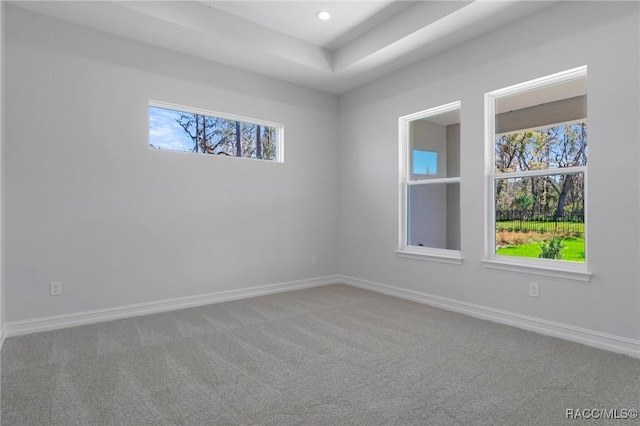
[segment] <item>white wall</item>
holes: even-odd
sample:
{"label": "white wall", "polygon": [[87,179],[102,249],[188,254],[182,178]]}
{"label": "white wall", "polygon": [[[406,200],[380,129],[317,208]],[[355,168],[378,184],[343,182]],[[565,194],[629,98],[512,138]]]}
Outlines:
{"label": "white wall", "polygon": [[[640,276],[638,268],[640,231],[638,118],[639,114],[639,23],[638,4],[634,2],[564,2],[379,80],[340,97],[340,213],[341,273],[348,276],[455,300],[630,339],[640,340]],[[588,65],[589,171],[588,206],[588,258],[593,277],[586,283],[483,268],[480,261],[484,255],[484,93],[575,67]],[[463,265],[454,265],[399,258],[395,254],[398,238],[398,117],[451,102],[461,99],[461,225]],[[528,297],[528,282],[540,283],[540,299]]]}
{"label": "white wall", "polygon": [[[337,97],[87,29],[7,6],[6,45],[5,233],[7,318],[9,322],[330,275],[336,271],[337,221]],[[154,150],[148,148],[148,103],[150,99],[282,123],[285,128],[285,164]],[[55,298],[48,295],[49,281],[63,282],[63,295]],[[318,266],[311,266],[311,255],[317,255]]]}
{"label": "white wall", "polygon": [[[340,97],[339,106],[335,97],[50,19],[8,6],[5,10],[5,130],[3,159],[4,280],[7,322],[342,273],[359,278],[637,340],[640,336],[640,244],[638,106],[638,4],[632,3],[568,2],[550,8]],[[483,256],[484,152],[483,96],[486,92],[585,64],[589,66],[589,265],[594,274],[590,282],[567,281],[485,269],[479,263]],[[396,258],[398,223],[397,117],[461,99],[461,224],[463,265],[451,265]],[[152,99],[285,123],[285,164],[152,151],[147,148],[147,100]],[[62,280],[65,293],[60,297],[48,297],[48,282]],[[540,283],[540,299],[527,297],[527,285],[532,281]],[[248,223],[239,231],[224,221]],[[318,255],[318,266],[310,266],[309,256]],[[269,223],[254,220],[258,217],[270,217]]]}
{"label": "white wall", "polygon": [[5,336],[6,313],[5,306],[4,266],[4,241],[3,237],[4,229],[4,182],[3,178],[4,170],[3,164],[4,136],[4,122],[3,118],[4,114],[4,5],[4,1],[0,0],[0,350],[2,347]]}

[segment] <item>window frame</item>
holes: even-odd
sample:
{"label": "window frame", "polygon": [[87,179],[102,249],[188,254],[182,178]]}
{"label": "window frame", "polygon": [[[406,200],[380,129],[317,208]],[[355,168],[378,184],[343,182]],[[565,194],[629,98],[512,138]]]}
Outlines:
{"label": "window frame", "polygon": [[230,158],[263,161],[269,163],[284,163],[284,125],[279,123],[232,114],[208,110],[161,101],[153,100],[149,100],[147,107],[147,148],[154,151],[166,151],[178,153],[205,154],[203,153],[196,153],[189,151],[183,151],[164,149],[156,149],[151,147],[149,134],[150,126],[149,108],[153,107],[175,111],[201,115],[249,124],[276,128],[276,159],[272,160],[247,157],[207,154],[204,156]]}
{"label": "window frame", "polygon": [[[587,251],[588,231],[589,222],[587,217],[588,207],[588,177],[587,166],[495,173],[495,127],[496,99],[535,90],[576,79],[587,77],[587,66],[585,65],[486,93],[485,98],[485,245],[485,255],[482,263],[484,267],[494,269],[582,281],[589,281],[592,275],[589,270]],[[496,254],[495,191],[495,182],[500,179],[572,174],[583,174],[584,182],[584,224],[585,246],[585,262],[506,256]],[[550,124],[546,127],[564,124],[564,122]]]}
{"label": "window frame", "polygon": [[412,246],[408,245],[408,190],[410,186],[419,185],[461,183],[461,176],[453,177],[431,178],[416,180],[411,180],[411,152],[410,127],[411,122],[422,119],[453,111],[461,111],[461,100],[449,103],[407,115],[398,118],[399,136],[399,234],[398,249],[395,251],[398,257],[411,259],[426,260],[452,264],[461,264],[463,259],[461,250],[446,249],[430,247]]}

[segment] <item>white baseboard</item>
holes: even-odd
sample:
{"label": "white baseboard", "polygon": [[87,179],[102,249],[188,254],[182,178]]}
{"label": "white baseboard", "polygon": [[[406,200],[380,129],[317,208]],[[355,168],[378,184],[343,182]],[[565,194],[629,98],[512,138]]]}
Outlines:
{"label": "white baseboard", "polygon": [[200,295],[183,297],[96,310],[10,322],[6,322],[6,327],[2,334],[2,340],[9,337],[56,329],[76,326],[168,311],[252,297],[320,286],[340,282],[336,275],[317,278],[307,279],[235,290],[224,291]]}
{"label": "white baseboard", "polygon": [[130,305],[20,321],[8,322],[2,327],[0,339],[0,351],[6,338],[14,336],[50,330],[168,311],[294,290],[339,283],[345,284],[417,302],[483,319],[599,348],[640,358],[640,341],[514,313],[397,287],[342,275],[334,275],[323,277],[212,293]]}
{"label": "white baseboard", "polygon": [[340,282],[349,285],[409,300],[491,321],[583,344],[594,347],[628,355],[635,358],[640,358],[640,341],[546,320],[456,300],[391,286],[347,276],[339,276]]}

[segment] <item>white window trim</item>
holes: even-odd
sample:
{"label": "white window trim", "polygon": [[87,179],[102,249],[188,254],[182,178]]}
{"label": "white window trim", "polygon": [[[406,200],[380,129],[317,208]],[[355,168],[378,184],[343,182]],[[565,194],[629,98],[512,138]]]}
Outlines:
{"label": "white window trim", "polygon": [[588,226],[587,211],[588,184],[587,167],[577,167],[528,171],[496,174],[494,170],[495,158],[494,140],[495,120],[495,100],[498,98],[540,88],[549,85],[587,76],[587,66],[579,67],[494,91],[485,94],[485,216],[486,220],[485,229],[485,257],[481,262],[484,267],[494,269],[582,281],[589,281],[592,275],[588,267],[588,256],[585,256],[585,262],[575,262],[559,260],[526,258],[509,256],[503,256],[495,254],[495,201],[494,180],[498,178],[514,178],[541,175],[584,173],[585,233],[585,243],[587,240],[587,230]]}
{"label": "white window trim", "polygon": [[456,250],[442,249],[423,247],[416,247],[410,246],[403,249],[396,250],[397,256],[401,258],[432,261],[436,262],[452,264],[462,264],[463,259],[460,251]]}
{"label": "white window trim", "polygon": [[[233,121],[238,121],[251,124],[275,128],[277,136],[276,147],[276,160],[258,160],[273,163],[284,163],[284,125],[282,124],[248,117],[225,113],[208,110],[155,100],[149,100],[148,107],[154,107],[189,113],[196,114]],[[252,158],[242,157],[226,156],[208,155],[212,158],[229,158],[249,160],[257,160]],[[149,140],[147,140],[147,146],[149,146]],[[172,151],[175,152],[183,152],[181,151]],[[149,127],[149,122],[146,126]]]}
{"label": "white window trim", "polygon": [[586,268],[584,263],[547,259],[533,259],[514,257],[512,259],[507,256],[494,256],[480,261],[485,268],[514,272],[557,278],[588,282],[592,275]]}
{"label": "white window trim", "polygon": [[409,246],[407,242],[407,188],[414,185],[446,183],[460,183],[460,177],[427,179],[411,181],[408,177],[410,168],[409,127],[411,122],[423,118],[461,109],[461,100],[400,117],[398,122],[399,134],[399,212],[399,247],[396,251],[397,257],[422,260],[453,264],[461,264],[463,260],[460,250],[443,249],[427,247]]}

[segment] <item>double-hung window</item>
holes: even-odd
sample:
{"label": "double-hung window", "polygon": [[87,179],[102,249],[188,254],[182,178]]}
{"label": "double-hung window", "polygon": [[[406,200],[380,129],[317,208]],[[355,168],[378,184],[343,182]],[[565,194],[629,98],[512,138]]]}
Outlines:
{"label": "double-hung window", "polygon": [[487,203],[486,266],[579,279],[588,279],[586,243],[587,145],[587,78],[586,67],[581,67],[486,94]]}
{"label": "double-hung window", "polygon": [[400,171],[400,231],[398,256],[417,258],[453,263],[461,263],[460,208],[460,101],[401,117],[399,121]]}

